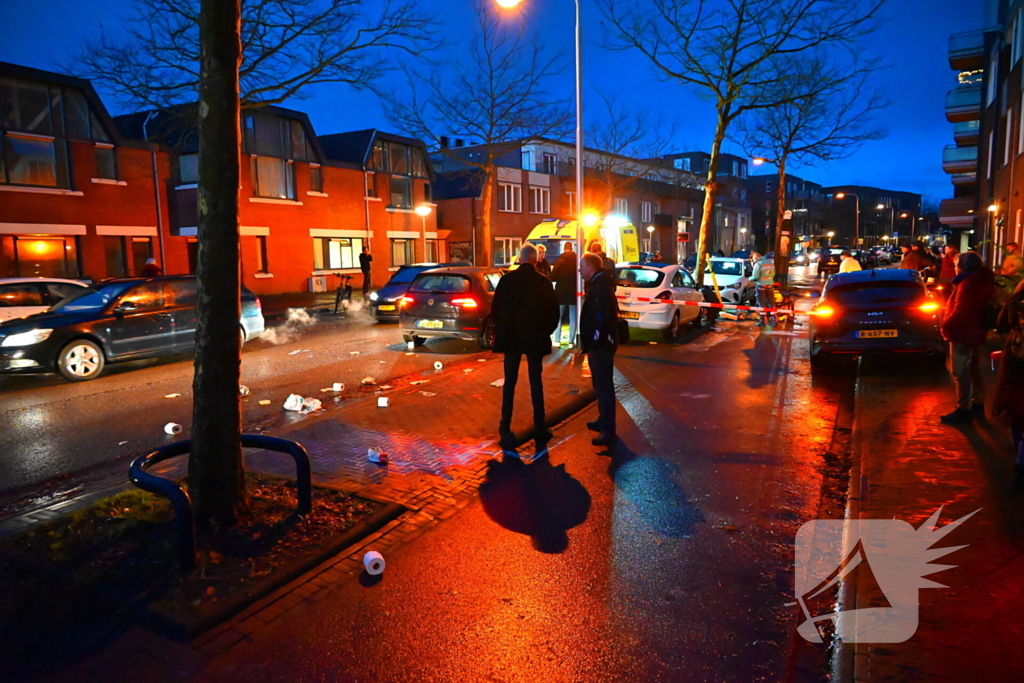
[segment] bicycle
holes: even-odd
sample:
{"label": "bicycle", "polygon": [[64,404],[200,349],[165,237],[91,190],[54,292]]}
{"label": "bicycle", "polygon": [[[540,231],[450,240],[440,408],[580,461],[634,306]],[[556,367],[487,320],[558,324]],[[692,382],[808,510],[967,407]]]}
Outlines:
{"label": "bicycle", "polygon": [[347,310],[351,305],[353,294],[353,288],[352,284],[353,276],[349,275],[337,274],[339,281],[338,287],[336,291],[336,296],[334,310],[334,314],[337,315],[341,307],[343,312],[347,316]]}

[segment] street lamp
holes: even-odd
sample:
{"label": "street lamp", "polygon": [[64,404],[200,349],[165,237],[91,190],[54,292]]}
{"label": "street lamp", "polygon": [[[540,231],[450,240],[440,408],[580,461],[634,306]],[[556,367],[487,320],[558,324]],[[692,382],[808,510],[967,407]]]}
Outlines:
{"label": "street lamp", "polygon": [[859,216],[860,212],[859,207],[859,195],[855,193],[839,192],[834,195],[836,199],[842,199],[848,196],[853,196],[855,199],[855,226],[853,246],[859,246]]}
{"label": "street lamp", "polygon": [[911,225],[911,241],[914,241],[916,238],[916,222],[917,218],[914,214],[903,212],[898,216],[902,219],[910,218],[912,222]]}
{"label": "street lamp", "polygon": [[653,234],[655,230],[654,225],[649,225],[646,229],[649,235],[648,240],[648,246],[647,250],[648,256],[648,260],[651,260],[650,254],[652,253],[653,249]]}
{"label": "street lamp", "polygon": [[745,248],[746,246],[746,238],[747,228],[744,227],[740,229],[741,237],[741,248]]}
{"label": "street lamp", "polygon": [[[575,61],[576,71],[575,94],[576,118],[576,202],[577,218],[576,238],[578,259],[582,259],[583,253],[583,234],[580,220],[583,216],[584,206],[584,154],[583,140],[582,53],[582,30],[580,12],[580,0],[575,0]],[[576,283],[576,304],[577,315],[581,310],[581,301],[583,286],[582,277],[577,268]],[[495,0],[499,7],[511,9],[517,6],[522,0]],[[581,331],[577,327],[577,335]]]}
{"label": "street lamp", "polygon": [[827,233],[828,241],[828,245],[826,246],[831,246],[832,238],[834,237],[835,233],[834,231],[830,231]]}
{"label": "street lamp", "polygon": [[[876,205],[876,210],[890,209],[890,230],[896,235],[896,227],[894,222],[895,218],[895,212],[894,207],[885,205],[881,203]],[[911,242],[913,242],[914,235],[912,230],[911,235]]]}
{"label": "street lamp", "polygon": [[427,255],[427,249],[426,226],[425,222],[427,216],[431,214],[432,210],[431,206],[426,204],[422,204],[416,207],[415,212],[421,217],[422,227],[423,251],[423,257],[425,262],[430,260]]}

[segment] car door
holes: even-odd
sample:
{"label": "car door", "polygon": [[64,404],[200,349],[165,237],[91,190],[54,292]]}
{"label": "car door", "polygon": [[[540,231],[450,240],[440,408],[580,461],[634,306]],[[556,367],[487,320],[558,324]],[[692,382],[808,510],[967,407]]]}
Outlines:
{"label": "car door", "polygon": [[[696,289],[696,284],[691,275],[681,267],[676,272],[672,280],[673,298],[678,301],[700,302],[703,301],[703,297],[699,290]],[[679,308],[681,322],[687,322],[697,318],[700,314],[700,307],[683,304]]]}
{"label": "car door", "polygon": [[115,302],[107,331],[112,357],[123,358],[157,355],[173,352],[175,346],[173,313],[166,308],[165,284],[161,282],[148,282],[132,288]]}
{"label": "car door", "polygon": [[47,310],[49,306],[45,294],[45,290],[39,283],[29,282],[0,284],[0,322],[23,317]]}
{"label": "car door", "polygon": [[174,322],[174,346],[176,350],[184,351],[194,349],[197,324],[196,310],[197,296],[197,282],[191,279],[186,280],[172,281],[167,283],[167,289],[168,299],[166,303],[167,309],[172,313]]}

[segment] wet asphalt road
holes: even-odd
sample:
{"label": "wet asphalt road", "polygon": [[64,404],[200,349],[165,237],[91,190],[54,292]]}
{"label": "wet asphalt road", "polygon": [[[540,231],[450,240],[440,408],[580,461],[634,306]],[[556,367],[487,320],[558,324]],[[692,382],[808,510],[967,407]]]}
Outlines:
{"label": "wet asphalt road", "polygon": [[[0,418],[3,455],[0,459],[0,494],[13,499],[43,481],[67,473],[74,475],[60,485],[72,485],[79,474],[98,477],[115,468],[122,475],[131,457],[175,439],[163,433],[167,422],[181,423],[187,438],[191,421],[193,355],[185,354],[169,358],[110,365],[104,375],[90,382],[71,384],[54,375],[0,376]],[[465,361],[482,352],[473,342],[434,340],[410,354],[395,324],[379,324],[357,313],[348,319],[325,316],[313,328],[283,328],[283,323],[273,326],[287,342],[274,345],[260,339],[246,344],[242,354],[242,381],[252,392],[242,403],[245,428],[267,431],[296,417],[281,410],[287,395],[293,392],[331,402],[337,396],[320,392],[337,381],[346,384],[346,396],[362,391],[361,380],[370,375],[383,385],[388,380],[431,368],[435,361],[446,363]],[[270,405],[260,406],[259,400],[271,400]],[[180,397],[164,398],[176,392]]]}

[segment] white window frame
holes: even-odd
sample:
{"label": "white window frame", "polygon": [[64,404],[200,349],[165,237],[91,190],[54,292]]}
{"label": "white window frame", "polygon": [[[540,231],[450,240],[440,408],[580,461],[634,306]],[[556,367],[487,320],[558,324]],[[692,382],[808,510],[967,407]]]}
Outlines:
{"label": "white window frame", "polygon": [[567,211],[567,215],[571,217],[576,217],[578,212],[576,205],[576,192],[570,191],[565,192]]}
{"label": "white window frame", "polygon": [[533,164],[533,150],[521,150],[521,165],[523,170],[534,171]]}
{"label": "white window frame", "polygon": [[516,213],[522,213],[522,185],[518,183],[499,182],[498,189],[497,207],[499,212]]}
{"label": "white window frame", "polygon": [[1004,148],[1003,153],[1002,166],[1006,166],[1009,162],[1011,158],[1011,146],[1013,142],[1012,132],[1013,116],[1012,107],[1011,107],[1004,118],[1005,133],[1004,140]]}
{"label": "white window frame", "polygon": [[628,199],[624,198],[614,198],[614,212],[619,215],[628,216],[629,204]]}
{"label": "white window frame", "polygon": [[499,262],[497,258],[498,254],[497,248],[492,256],[495,266],[500,266],[511,265],[517,255],[522,247],[523,241],[523,237],[509,237],[497,236],[493,238],[493,242],[502,242],[503,244],[501,251],[508,255],[508,261],[504,262]]}
{"label": "white window frame", "polygon": [[550,214],[550,192],[549,188],[536,186],[529,186],[530,198],[530,213],[547,215]]}
{"label": "white window frame", "polygon": [[556,154],[550,153],[543,153],[543,163],[544,173],[552,175],[558,175],[558,158]]}
{"label": "white window frame", "polygon": [[645,222],[649,222],[653,221],[654,207],[655,206],[652,202],[643,201],[641,204],[641,221]]}

